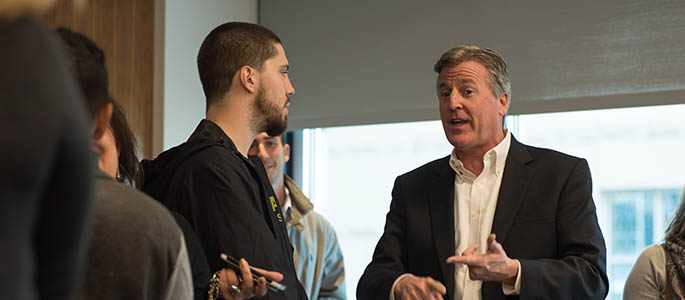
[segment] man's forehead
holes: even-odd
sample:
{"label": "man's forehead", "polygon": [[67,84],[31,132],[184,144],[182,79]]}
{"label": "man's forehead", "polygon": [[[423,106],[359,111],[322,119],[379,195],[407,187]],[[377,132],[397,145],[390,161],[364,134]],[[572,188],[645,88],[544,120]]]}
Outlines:
{"label": "man's forehead", "polygon": [[273,137],[268,135],[264,132],[262,132],[255,138],[255,142],[260,141],[264,141],[277,140],[281,138],[279,136]]}
{"label": "man's forehead", "polygon": [[486,71],[484,67],[480,63],[469,61],[458,64],[459,65],[454,66],[447,66],[442,69],[439,75],[438,79],[440,82],[449,81],[454,81],[456,80],[469,82],[467,81],[477,82],[485,78]]}
{"label": "man's forehead", "polygon": [[275,55],[271,57],[266,60],[266,63],[273,65],[274,65],[279,68],[284,68],[288,69],[289,67],[288,61],[286,56],[285,55],[284,49],[282,45],[275,42],[274,46],[276,49],[276,55]]}

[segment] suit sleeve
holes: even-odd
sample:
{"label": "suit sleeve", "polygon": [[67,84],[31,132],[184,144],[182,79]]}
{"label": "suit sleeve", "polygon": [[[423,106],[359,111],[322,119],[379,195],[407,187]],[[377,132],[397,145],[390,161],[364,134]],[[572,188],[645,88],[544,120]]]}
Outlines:
{"label": "suit sleeve", "polygon": [[365,300],[388,299],[394,281],[401,275],[406,272],[407,257],[406,242],[406,214],[405,205],[401,195],[401,190],[400,177],[395,182],[392,193],[392,199],[390,209],[386,217],[386,221],[384,232],[375,249],[371,263],[367,267],[359,281],[357,288],[357,298],[360,300]]}
{"label": "suit sleeve", "polygon": [[521,292],[519,296],[523,299],[604,299],[608,292],[608,279],[606,273],[606,251],[604,240],[597,219],[595,206],[592,197],[592,186],[589,168],[585,160],[579,160],[572,169],[561,194],[557,209],[556,224],[556,238],[558,259],[520,259],[522,272]]}

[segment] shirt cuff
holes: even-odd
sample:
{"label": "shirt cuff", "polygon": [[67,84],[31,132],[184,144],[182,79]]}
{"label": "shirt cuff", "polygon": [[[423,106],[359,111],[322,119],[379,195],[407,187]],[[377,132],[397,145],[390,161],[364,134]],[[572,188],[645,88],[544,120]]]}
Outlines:
{"label": "shirt cuff", "polygon": [[389,300],[395,300],[394,295],[394,290],[397,283],[403,278],[412,274],[409,273],[404,273],[396,279],[391,287]]}
{"label": "shirt cuff", "polygon": [[521,275],[521,265],[519,261],[520,260],[515,259],[516,262],[518,266],[517,277],[516,275],[516,280],[513,286],[509,284],[503,282],[502,285],[502,289],[504,294],[507,295],[520,295]]}

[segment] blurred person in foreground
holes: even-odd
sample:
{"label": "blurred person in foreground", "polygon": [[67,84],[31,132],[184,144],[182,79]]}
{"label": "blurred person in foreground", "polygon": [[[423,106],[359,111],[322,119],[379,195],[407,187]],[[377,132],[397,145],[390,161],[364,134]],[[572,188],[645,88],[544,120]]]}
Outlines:
{"label": "blurred person in foreground", "polygon": [[2,144],[0,148],[0,291],[3,299],[72,299],[81,279],[88,238],[89,215],[93,194],[92,171],[95,159],[90,147],[89,121],[79,88],[71,76],[61,45],[50,30],[37,19],[41,13],[52,6],[55,1],[45,0],[0,0],[0,140]]}
{"label": "blurred person in foreground", "polygon": [[623,298],[627,300],[658,299],[685,299],[685,193],[683,193],[679,206],[675,213],[673,218],[666,230],[663,244],[653,245],[643,251],[634,265],[625,283]]}
{"label": "blurred person in foreground", "polygon": [[357,295],[358,300],[403,299],[604,299],[608,291],[605,244],[597,219],[592,193],[590,171],[586,160],[551,150],[521,144],[503,127],[510,100],[511,88],[507,64],[497,51],[473,46],[458,46],[442,54],[434,66],[439,110],[446,138],[454,148],[449,155],[397,177],[392,193],[392,199],[383,234],[376,247],[372,260],[359,281]]}
{"label": "blurred person in foreground", "polygon": [[98,155],[99,169],[91,170],[95,183],[96,194],[93,209],[92,236],[88,250],[84,280],[78,299],[193,299],[189,262],[184,239],[180,229],[168,211],[160,204],[132,187],[123,185],[113,179],[117,174],[118,156],[110,124],[113,108],[112,100],[108,91],[108,78],[103,51],[92,41],[84,35],[60,27],[56,31],[66,48],[73,73],[80,86],[92,118],[92,127],[93,148]]}
{"label": "blurred person in foreground", "polygon": [[239,259],[241,266],[246,268],[250,264],[281,273],[280,281],[288,288],[282,292],[262,292],[263,282],[254,287],[229,270],[227,274],[232,299],[243,299],[261,295],[263,299],[306,299],[307,295],[298,280],[294,269],[292,252],[281,211],[261,161],[255,157],[247,159],[248,150],[256,135],[263,130],[277,136],[286,130],[289,97],[295,93],[288,76],[289,66],[281,40],[270,30],[260,25],[238,22],[229,22],[216,27],[205,37],[197,57],[198,70],[206,99],[206,119],[201,120],[186,142],[162,153],[153,161],[143,161],[142,190],[185,217],[194,229],[207,256],[214,283],[220,275],[219,270],[227,264],[220,259],[221,252]]}
{"label": "blurred person in foreground", "polygon": [[290,145],[285,143],[282,135],[273,137],[262,131],[256,138],[249,150],[248,154],[258,156],[264,165],[271,184],[276,194],[278,202],[284,213],[289,238],[294,250],[294,261],[296,272],[310,299],[346,299],[344,260],[334,228],[324,217],[313,210],[313,205],[296,184],[293,179],[284,173],[284,164],[290,160]]}

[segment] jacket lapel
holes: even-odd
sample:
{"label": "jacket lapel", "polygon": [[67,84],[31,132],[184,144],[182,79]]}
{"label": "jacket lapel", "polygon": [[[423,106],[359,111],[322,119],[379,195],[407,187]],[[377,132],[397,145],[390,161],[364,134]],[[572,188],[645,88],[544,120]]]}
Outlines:
{"label": "jacket lapel", "polygon": [[492,232],[496,234],[496,238],[498,242],[503,243],[520,206],[534,172],[534,168],[526,164],[532,160],[532,158],[526,147],[520,143],[512,136],[511,145],[504,170],[493,222]]}
{"label": "jacket lapel", "polygon": [[449,156],[440,161],[437,165],[436,176],[430,183],[429,193],[428,197],[429,201],[431,228],[444,283],[448,291],[448,297],[454,296],[454,265],[445,263],[446,258],[454,255],[455,243],[454,202],[454,186],[455,174],[449,165]]}

